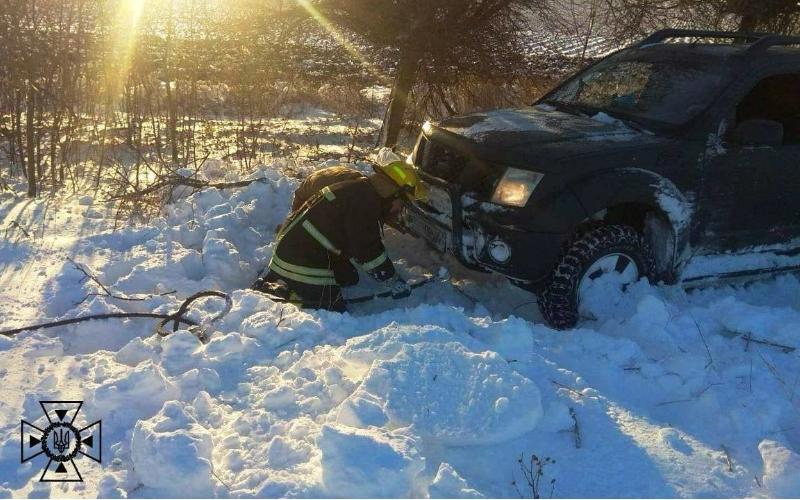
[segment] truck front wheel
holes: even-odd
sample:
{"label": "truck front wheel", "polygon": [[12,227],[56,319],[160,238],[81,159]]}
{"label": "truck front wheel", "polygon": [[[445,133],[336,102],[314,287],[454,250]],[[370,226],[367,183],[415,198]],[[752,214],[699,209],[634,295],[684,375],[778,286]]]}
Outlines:
{"label": "truck front wheel", "polygon": [[552,327],[559,329],[567,329],[575,326],[579,317],[579,308],[582,296],[595,280],[614,274],[614,282],[623,287],[635,282],[642,277],[653,278],[654,272],[654,259],[651,249],[642,236],[629,226],[621,225],[605,225],[590,229],[568,244],[538,298],[539,307],[545,318]]}

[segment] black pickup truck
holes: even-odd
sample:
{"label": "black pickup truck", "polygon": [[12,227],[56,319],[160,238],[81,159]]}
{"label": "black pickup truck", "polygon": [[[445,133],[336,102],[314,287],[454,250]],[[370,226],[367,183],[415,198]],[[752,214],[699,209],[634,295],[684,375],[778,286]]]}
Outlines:
{"label": "black pickup truck", "polygon": [[[596,62],[563,82],[529,107],[476,113],[424,124],[412,156],[428,189],[429,199],[404,211],[404,224],[441,252],[451,252],[468,268],[503,274],[519,287],[537,294],[542,314],[554,328],[570,328],[579,320],[582,293],[597,279],[611,277],[622,286],[646,277],[652,282],[693,284],[704,280],[794,270],[794,263],[779,258],[800,254],[800,37],[732,32],[664,30]],[[769,252],[772,258],[743,269],[720,268],[711,275],[686,275],[686,267],[694,258],[749,252]]]}

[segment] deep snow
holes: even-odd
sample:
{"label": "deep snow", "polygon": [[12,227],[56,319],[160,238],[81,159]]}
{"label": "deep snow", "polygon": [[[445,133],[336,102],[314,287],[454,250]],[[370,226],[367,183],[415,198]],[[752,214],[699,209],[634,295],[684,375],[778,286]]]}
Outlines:
{"label": "deep snow", "polygon": [[[533,496],[520,468],[534,455],[556,461],[545,465],[538,492],[553,497],[800,497],[800,407],[796,396],[800,375],[798,352],[743,340],[745,336],[793,347],[800,346],[800,281],[790,274],[744,286],[723,286],[692,291],[640,282],[623,292],[597,287],[587,308],[593,316],[571,331],[556,332],[543,324],[532,295],[515,288],[500,277],[470,273],[413,238],[387,230],[386,243],[401,272],[412,281],[448,268],[453,280],[420,287],[405,301],[382,299],[354,307],[346,314],[302,310],[272,302],[247,288],[271,256],[275,227],[286,215],[297,180],[283,175],[286,162],[260,166],[250,177],[263,179],[236,191],[208,189],[170,205],[161,218],[113,232],[114,207],[92,193],[50,195],[32,201],[0,192],[3,238],[0,242],[0,325],[5,329],[91,314],[126,311],[174,312],[185,298],[200,290],[226,290],[234,300],[231,312],[205,330],[207,344],[185,329],[163,338],[155,334],[155,319],[94,321],[0,338],[0,496],[137,497],[502,497]],[[84,421],[103,420],[103,464],[77,459],[85,483],[41,483],[42,457],[20,464],[20,420],[43,423],[40,400],[82,400]],[[196,302],[190,317],[206,323],[224,307],[218,298]],[[364,275],[349,297],[383,290]],[[226,171],[219,161],[209,163],[204,173],[216,182]],[[110,297],[73,262],[117,295],[144,299],[131,301]],[[301,176],[326,164],[298,166]]]}

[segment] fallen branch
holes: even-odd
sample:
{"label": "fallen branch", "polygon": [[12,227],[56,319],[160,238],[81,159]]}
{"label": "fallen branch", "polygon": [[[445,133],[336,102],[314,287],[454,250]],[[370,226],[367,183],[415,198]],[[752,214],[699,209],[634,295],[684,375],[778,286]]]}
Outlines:
{"label": "fallen branch", "polygon": [[[93,320],[100,320],[118,318],[151,318],[162,319],[157,328],[157,333],[161,336],[166,336],[172,333],[164,330],[168,322],[173,321],[173,332],[177,330],[181,323],[194,327],[200,326],[197,322],[184,316],[194,301],[204,297],[214,296],[224,298],[226,302],[226,306],[222,312],[210,320],[208,324],[212,324],[227,314],[232,306],[232,301],[229,295],[223,292],[213,291],[202,291],[191,296],[182,303],[177,312],[170,314],[148,313],[112,313],[91,315],[18,328],[0,331],[0,335],[7,336],[13,336],[24,331],[30,331],[67,325]],[[200,339],[204,340],[202,332],[195,332]]]}
{"label": "fallen branch", "polygon": [[217,474],[216,472],[212,470],[212,473],[217,480],[219,480],[222,485],[225,486],[228,491],[232,491],[229,485],[224,482]]}
{"label": "fallen branch", "polygon": [[667,401],[656,404],[656,406],[664,406],[670,404],[680,403],[685,402],[689,402],[693,400],[693,398],[688,398],[684,399]]}
{"label": "fallen branch", "polygon": [[26,229],[20,225],[17,221],[11,221],[7,227],[5,231],[5,237],[7,240],[9,230],[13,228],[17,228],[21,230],[25,237],[29,239],[33,239]]}
{"label": "fallen branch", "polygon": [[664,406],[670,404],[686,402],[692,401],[700,396],[713,386],[722,385],[722,383],[714,383],[701,390],[693,394],[689,398],[678,400],[668,401],[656,404],[656,406]]}
{"label": "fallen branch", "polygon": [[12,336],[25,331],[30,331],[61,326],[83,322],[91,320],[99,320],[119,318],[149,318],[162,319],[167,321],[173,320],[193,326],[197,326],[199,324],[193,320],[179,317],[175,314],[141,313],[109,313],[105,314],[99,314],[50,322],[41,324],[0,331],[0,335],[8,336]]}
{"label": "fallen branch", "polygon": [[726,446],[722,443],[721,448],[725,455],[726,460],[729,472],[733,472],[733,466],[729,451]]}
{"label": "fallen branch", "polygon": [[581,449],[582,441],[579,426],[574,408],[570,407],[569,410],[570,416],[572,417],[574,424],[573,430],[575,438],[575,444],[577,449]]}
{"label": "fallen branch", "polygon": [[[701,339],[707,354],[708,358],[708,363],[703,367],[706,369],[713,364],[713,357],[711,353],[710,349],[705,336],[696,318],[691,309],[688,299],[684,301],[685,303],[685,309],[687,313],[691,318]],[[672,321],[672,314],[670,314],[669,320],[665,323],[664,328]],[[674,274],[670,272],[671,277],[675,280]],[[666,305],[662,300],[661,303]]]}
{"label": "fallen branch", "polygon": [[759,351],[756,351],[759,357],[767,367],[770,372],[776,379],[780,385],[787,399],[791,406],[798,415],[800,415],[800,410],[794,402],[794,395],[797,385],[797,378],[791,390],[788,385],[775,366],[768,361]]}
{"label": "fallen branch", "polygon": [[143,298],[139,297],[130,297],[118,295],[113,293],[94,276],[89,274],[84,267],[72,260],[71,258],[67,257],[67,260],[73,264],[76,268],[84,274],[84,279],[89,279],[98,285],[105,293],[88,293],[82,300],[77,302],[73,301],[73,304],[78,305],[86,301],[89,297],[100,296],[129,301],[144,301],[153,296],[161,296],[170,295],[176,293],[176,290],[152,295]]}
{"label": "fallen branch", "polygon": [[779,429],[774,431],[771,431],[768,433],[773,435],[783,433],[794,430],[796,429],[796,425],[791,427],[787,427]]}
{"label": "fallen branch", "polygon": [[747,351],[751,342],[757,344],[764,345],[781,349],[785,353],[789,353],[794,352],[796,348],[753,337],[751,333],[744,334],[739,337],[746,342],[745,351]]}
{"label": "fallen branch", "polygon": [[281,349],[298,340],[297,338],[292,338],[282,343],[274,348],[275,351],[277,351]]}
{"label": "fallen branch", "polygon": [[689,307],[687,310],[700,336],[703,343],[708,356],[709,361],[704,368],[707,368],[713,364],[713,358],[709,346],[697,320]]}
{"label": "fallen branch", "polygon": [[76,269],[83,273],[84,277],[81,281],[88,279],[96,284],[105,292],[104,294],[94,293],[87,294],[82,300],[77,302],[73,301],[73,304],[78,305],[86,301],[89,297],[96,296],[105,296],[120,300],[137,301],[144,301],[144,298],[135,298],[116,295],[109,290],[94,276],[88,273],[88,271],[81,265],[77,263],[68,256],[67,260],[74,265]]}
{"label": "fallen branch", "polygon": [[286,319],[285,316],[285,307],[281,307],[278,320],[277,319],[276,325],[276,329],[284,328],[288,328],[290,326],[282,326],[283,321]]}
{"label": "fallen branch", "polygon": [[560,383],[556,381],[551,379],[551,382],[558,387],[565,389],[579,397],[584,397],[586,396],[579,391],[573,388]]}
{"label": "fallen branch", "polygon": [[260,178],[242,181],[222,183],[211,183],[181,176],[173,174],[164,177],[158,181],[142,189],[133,187],[133,192],[127,192],[120,195],[110,197],[107,201],[113,201],[125,198],[135,197],[143,197],[157,192],[164,188],[174,189],[182,186],[200,190],[209,187],[221,190],[234,188],[245,187],[253,183],[258,182],[266,183],[270,181],[265,178]]}

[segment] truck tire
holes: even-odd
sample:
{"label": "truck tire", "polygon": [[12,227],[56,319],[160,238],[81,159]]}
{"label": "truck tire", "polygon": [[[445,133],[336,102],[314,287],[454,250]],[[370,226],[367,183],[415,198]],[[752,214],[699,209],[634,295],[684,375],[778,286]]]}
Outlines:
{"label": "truck tire", "polygon": [[547,322],[555,329],[565,329],[574,327],[579,319],[578,312],[581,290],[586,284],[610,271],[620,272],[623,284],[628,284],[638,281],[642,276],[652,280],[655,266],[652,250],[641,235],[632,228],[624,225],[603,225],[590,229],[566,245],[558,262],[538,298],[539,307]]}

